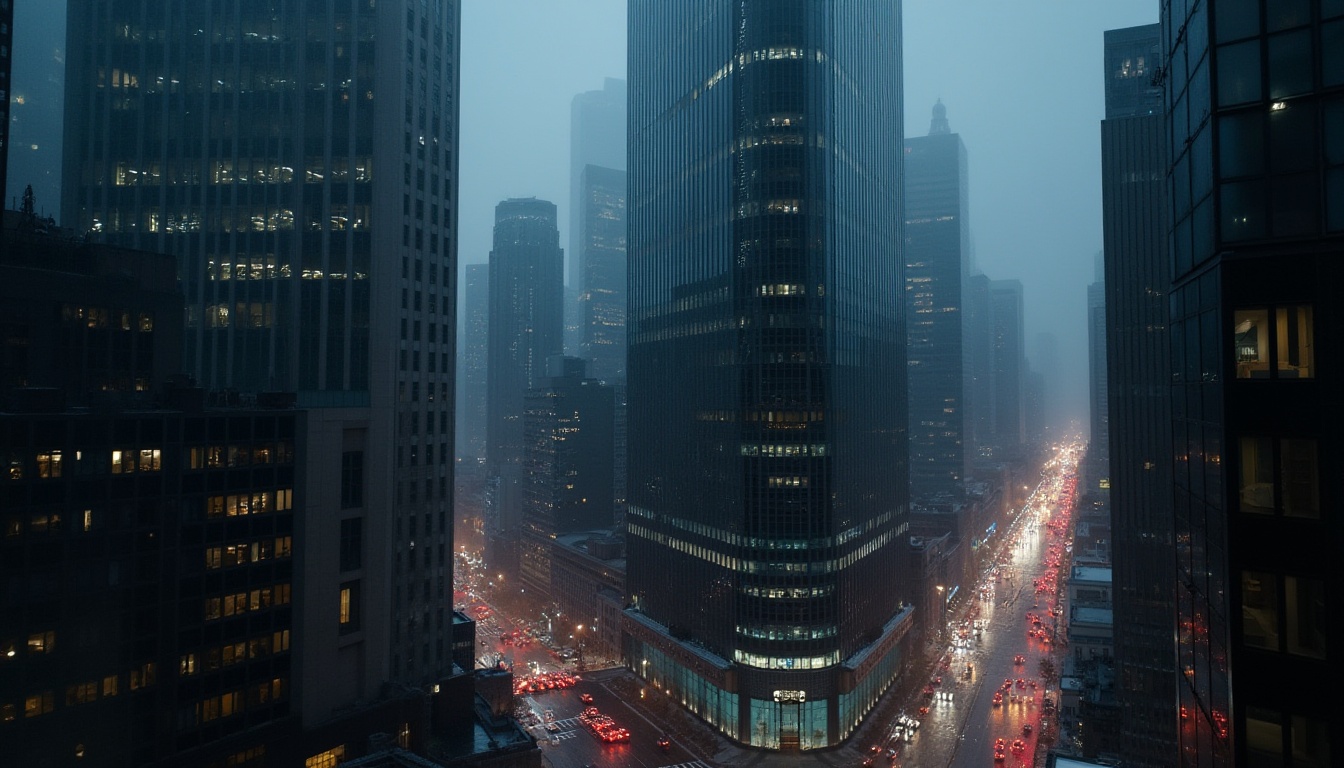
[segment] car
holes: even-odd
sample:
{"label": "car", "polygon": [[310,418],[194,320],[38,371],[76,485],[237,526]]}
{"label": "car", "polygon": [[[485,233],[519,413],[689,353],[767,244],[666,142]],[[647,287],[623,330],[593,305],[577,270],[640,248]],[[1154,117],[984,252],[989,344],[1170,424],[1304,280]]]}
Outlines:
{"label": "car", "polygon": [[1024,723],[1022,731],[1023,731],[1023,735],[1028,736],[1032,733],[1033,727],[1031,723]]}
{"label": "car", "polygon": [[656,741],[658,748],[665,752],[670,752],[671,744],[669,737],[663,736]]}
{"label": "car", "polygon": [[581,702],[585,704],[593,704],[593,697],[587,693],[583,693],[580,697]]}
{"label": "car", "polygon": [[1025,655],[1019,654],[1014,657],[1014,665],[1021,665],[1025,664]]}
{"label": "car", "polygon": [[547,722],[545,725],[545,729],[549,732],[558,732],[561,728],[554,722]]}
{"label": "car", "polygon": [[1015,739],[1011,746],[1011,751],[1016,755],[1021,755],[1025,750],[1025,744],[1022,739]]}

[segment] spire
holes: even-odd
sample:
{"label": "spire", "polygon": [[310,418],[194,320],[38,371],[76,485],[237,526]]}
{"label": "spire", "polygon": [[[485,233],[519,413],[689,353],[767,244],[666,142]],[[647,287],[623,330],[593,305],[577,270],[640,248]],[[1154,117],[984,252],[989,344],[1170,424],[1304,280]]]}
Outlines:
{"label": "spire", "polygon": [[946,108],[939,99],[933,108],[933,114],[929,131],[929,135],[947,134],[951,133],[949,124],[946,115]]}

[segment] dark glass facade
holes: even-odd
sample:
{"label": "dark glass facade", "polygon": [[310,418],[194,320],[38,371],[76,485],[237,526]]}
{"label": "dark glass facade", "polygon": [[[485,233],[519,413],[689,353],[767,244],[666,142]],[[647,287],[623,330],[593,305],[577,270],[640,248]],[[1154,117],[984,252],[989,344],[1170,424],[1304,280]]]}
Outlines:
{"label": "dark glass facade", "polygon": [[900,575],[907,534],[904,289],[900,12],[899,3],[721,0],[688,7],[654,0],[635,0],[629,5],[630,161],[629,471],[627,664],[735,741],[778,750],[832,746],[847,738],[897,673],[910,620]]}
{"label": "dark glass facade", "polygon": [[1114,594],[1116,686],[1127,759],[1138,765],[1167,766],[1175,753],[1176,701],[1174,578],[1171,477],[1171,380],[1168,302],[1170,275],[1167,233],[1166,147],[1164,140],[1161,90],[1153,84],[1160,59],[1157,24],[1105,32],[1106,119],[1101,123],[1106,364]]}
{"label": "dark glass facade", "polygon": [[613,519],[613,444],[615,405],[614,389],[585,375],[585,360],[558,356],[550,361],[550,373],[525,398],[524,425],[525,451],[522,526],[520,541],[519,576],[526,588],[543,599],[552,595],[551,552],[557,535],[596,530],[610,530]]}
{"label": "dark glass facade", "polygon": [[626,202],[627,175],[625,171],[590,165],[583,169],[580,183],[581,197],[577,203],[581,208],[580,259],[582,274],[583,355],[589,362],[589,372],[592,377],[616,385],[626,380],[626,327],[627,293],[626,243],[627,231]]}
{"label": "dark glass facade", "polygon": [[458,395],[458,451],[462,460],[472,462],[483,461],[486,454],[486,436],[489,276],[488,264],[468,264],[465,268],[463,331],[460,343],[462,350],[460,388]]}
{"label": "dark glass facade", "polygon": [[489,263],[489,305],[487,359],[487,479],[486,522],[488,540],[486,557],[489,567],[512,573],[522,518],[525,440],[524,435],[524,402],[527,392],[542,382],[548,359],[562,353],[563,250],[559,247],[555,204],[534,198],[504,200],[496,206],[494,241]]}
{"label": "dark glass facade", "polygon": [[968,352],[965,342],[964,294],[969,273],[970,240],[968,210],[968,173],[965,147],[959,135],[949,132],[942,102],[935,106],[934,128],[930,135],[905,139],[906,310],[908,329],[910,456],[910,493],[916,502],[929,500],[936,495],[958,495],[967,471],[966,389]]}
{"label": "dark glass facade", "polygon": [[994,382],[994,442],[997,450],[1006,458],[1011,458],[1020,452],[1027,439],[1027,364],[1025,355],[1024,300],[1022,284],[1017,280],[992,280],[989,286],[989,301]]}
{"label": "dark glass facade", "polygon": [[1172,407],[1179,725],[1178,744],[1183,765],[1329,765],[1344,754],[1338,723],[1344,704],[1329,696],[1317,701],[1313,692],[1335,690],[1344,682],[1329,618],[1344,591],[1340,570],[1330,564],[1341,545],[1338,491],[1323,478],[1341,459],[1343,373],[1339,367],[1344,250],[1344,57],[1344,3],[1216,1],[1163,6],[1161,20],[1171,227],[1170,341],[1172,352]]}
{"label": "dark glass facade", "polygon": [[12,0],[0,0],[0,196],[5,195],[7,178],[10,120],[10,107],[13,37],[13,7]]}

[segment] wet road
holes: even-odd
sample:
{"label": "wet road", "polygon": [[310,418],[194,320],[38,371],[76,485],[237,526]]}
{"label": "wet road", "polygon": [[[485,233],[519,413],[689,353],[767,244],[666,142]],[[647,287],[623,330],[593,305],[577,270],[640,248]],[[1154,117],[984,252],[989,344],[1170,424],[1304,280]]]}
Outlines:
{"label": "wet road", "polygon": [[[1067,478],[1076,469],[1073,461],[1059,461],[1049,471],[1032,502],[1010,534],[1010,542],[996,574],[980,585],[977,602],[969,608],[967,624],[954,626],[954,643],[963,644],[944,657],[945,665],[933,674],[943,678],[931,698],[924,697],[930,709],[914,739],[902,748],[895,761],[875,760],[875,765],[889,764],[908,767],[1033,766],[1042,725],[1043,697],[1048,695],[1058,704],[1058,690],[1046,690],[1041,675],[1041,659],[1054,656],[1054,647],[1046,638],[1057,628],[1050,612],[1056,606],[1055,595],[1067,577],[1068,557],[1064,549],[1067,524],[1054,533],[1046,523],[1052,516],[1057,526],[1065,520]],[[1039,617],[1046,632],[1029,638],[1030,616]],[[1004,761],[994,761],[996,739],[1004,739]],[[1007,679],[1012,683],[997,705],[993,700]],[[1041,580],[1044,592],[1036,592],[1035,581]],[[1015,740],[1021,739],[1020,751],[1013,750]],[[969,678],[966,674],[967,663],[974,666]],[[1057,630],[1061,637],[1066,634],[1062,624]],[[964,630],[966,641],[955,639]],[[974,629],[982,627],[978,639]]]}

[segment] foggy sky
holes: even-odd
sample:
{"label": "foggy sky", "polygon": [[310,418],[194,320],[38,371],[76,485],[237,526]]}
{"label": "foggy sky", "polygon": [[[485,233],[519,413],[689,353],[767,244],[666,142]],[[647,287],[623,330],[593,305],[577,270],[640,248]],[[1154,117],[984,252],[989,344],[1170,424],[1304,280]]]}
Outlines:
{"label": "foggy sky", "polygon": [[[964,137],[970,165],[970,222],[976,263],[992,279],[1020,278],[1026,290],[1026,342],[1047,331],[1057,335],[1059,370],[1046,371],[1056,412],[1086,423],[1086,285],[1093,280],[1093,259],[1101,244],[1099,121],[1103,116],[1102,31],[1157,21],[1158,0],[904,0],[906,135],[925,135],[933,102],[943,99],[952,129]],[[494,205],[505,197],[536,195],[560,205],[561,243],[567,243],[569,108],[574,93],[601,88],[603,77],[625,77],[625,0],[464,0],[462,13],[460,230],[459,257],[463,264],[488,260]],[[14,91],[28,102],[14,109],[9,199],[32,180],[42,208],[54,214],[58,208],[60,98],[58,53],[64,44],[64,4],[58,0],[22,0],[16,5]]]}

